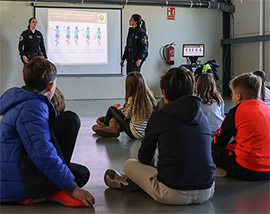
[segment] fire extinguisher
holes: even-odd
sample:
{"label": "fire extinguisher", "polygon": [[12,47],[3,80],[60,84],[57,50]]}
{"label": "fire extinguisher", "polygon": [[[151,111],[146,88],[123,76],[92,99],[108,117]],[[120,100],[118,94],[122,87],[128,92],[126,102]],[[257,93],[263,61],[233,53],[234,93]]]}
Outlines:
{"label": "fire extinguisher", "polygon": [[171,43],[166,45],[161,48],[162,50],[162,57],[167,64],[169,65],[173,65],[174,63],[175,51],[175,47],[174,49],[175,42],[173,42]]}

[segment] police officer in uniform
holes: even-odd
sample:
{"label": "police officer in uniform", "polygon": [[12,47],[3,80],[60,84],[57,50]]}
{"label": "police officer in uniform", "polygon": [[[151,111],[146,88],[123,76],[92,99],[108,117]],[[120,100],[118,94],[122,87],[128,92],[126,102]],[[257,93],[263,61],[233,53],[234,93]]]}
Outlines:
{"label": "police officer in uniform", "polygon": [[123,57],[122,55],[122,60],[120,63],[121,67],[125,66],[124,65],[124,61],[127,60],[127,74],[132,71],[136,71],[140,72],[141,67],[143,63],[146,59],[148,55],[148,38],[146,34],[146,28],[144,20],[142,20],[141,16],[138,14],[133,14],[130,19],[129,22],[130,27],[129,30],[125,49]]}
{"label": "police officer in uniform", "polygon": [[28,29],[22,32],[22,33],[19,40],[19,53],[24,64],[28,63],[33,57],[38,56],[43,56],[47,58],[46,52],[44,44],[44,40],[42,35],[40,31],[36,30],[37,24],[38,23],[36,18],[33,17],[29,19]]}

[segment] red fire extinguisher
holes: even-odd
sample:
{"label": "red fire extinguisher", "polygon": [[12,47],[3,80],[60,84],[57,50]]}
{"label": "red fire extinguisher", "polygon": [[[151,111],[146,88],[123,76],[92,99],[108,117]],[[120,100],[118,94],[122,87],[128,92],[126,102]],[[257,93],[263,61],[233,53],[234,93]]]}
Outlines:
{"label": "red fire extinguisher", "polygon": [[162,57],[164,60],[168,65],[172,65],[174,64],[175,50],[174,45],[176,44],[173,42],[171,43],[166,45],[161,48],[160,51],[162,48]]}
{"label": "red fire extinguisher", "polygon": [[169,45],[167,49],[167,61],[166,59],[167,64],[172,65],[174,64],[174,55],[175,57],[174,53],[175,47],[174,49],[173,45]]}

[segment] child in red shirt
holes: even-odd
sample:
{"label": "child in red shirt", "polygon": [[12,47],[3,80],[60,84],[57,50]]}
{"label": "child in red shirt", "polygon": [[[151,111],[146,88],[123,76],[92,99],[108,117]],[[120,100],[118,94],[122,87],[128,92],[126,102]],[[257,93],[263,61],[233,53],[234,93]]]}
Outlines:
{"label": "child in red shirt", "polygon": [[[258,77],[251,73],[245,73],[235,78],[231,83],[232,93],[232,99],[235,107],[231,109],[222,124],[219,130],[217,130],[212,143],[212,154],[215,164],[227,171],[228,175],[243,180],[268,180],[270,173],[270,107],[262,101],[258,99],[261,85],[261,81]],[[230,141],[233,136],[234,140],[230,144]]]}

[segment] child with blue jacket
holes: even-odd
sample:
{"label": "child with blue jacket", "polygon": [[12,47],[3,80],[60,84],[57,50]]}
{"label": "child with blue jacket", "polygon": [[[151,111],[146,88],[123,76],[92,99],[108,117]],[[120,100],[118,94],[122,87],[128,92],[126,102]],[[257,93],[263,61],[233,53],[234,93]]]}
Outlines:
{"label": "child with blue jacket", "polygon": [[55,66],[45,58],[41,57],[35,57],[23,67],[23,76],[26,85],[22,88],[12,88],[3,93],[0,99],[0,115],[2,115],[0,130],[0,191],[0,202],[16,202],[22,204],[28,204],[47,199],[53,200],[61,203],[67,206],[88,206],[94,204],[94,198],[89,192],[80,188],[89,180],[89,172],[86,167],[76,164],[70,162],[80,125],[79,117],[75,113],[68,111],[62,113],[56,117],[56,112],[50,100],[54,95],[56,84],[57,71]]}

